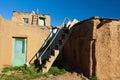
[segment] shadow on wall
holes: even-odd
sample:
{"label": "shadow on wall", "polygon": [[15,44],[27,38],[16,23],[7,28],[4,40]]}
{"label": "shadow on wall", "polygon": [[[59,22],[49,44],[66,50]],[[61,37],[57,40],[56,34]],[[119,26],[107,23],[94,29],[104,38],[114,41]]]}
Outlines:
{"label": "shadow on wall", "polygon": [[92,64],[93,62],[92,67],[92,76],[96,76],[96,63],[95,50],[95,45],[96,41],[95,39],[92,45]]}
{"label": "shadow on wall", "polygon": [[86,77],[95,76],[96,74],[96,64],[95,49],[95,43],[96,41],[97,40],[93,39],[93,33],[94,35],[93,31],[94,27],[93,24],[95,23],[91,20],[86,21],[80,22],[73,26],[74,29],[73,32],[67,42],[65,43],[63,53],[63,61],[65,65],[69,65],[69,70],[70,72],[74,72],[83,73]]}

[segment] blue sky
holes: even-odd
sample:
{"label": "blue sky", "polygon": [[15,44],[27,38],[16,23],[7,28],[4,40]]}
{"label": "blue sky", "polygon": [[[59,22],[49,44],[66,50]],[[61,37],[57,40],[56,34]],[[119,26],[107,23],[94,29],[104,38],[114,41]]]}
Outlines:
{"label": "blue sky", "polygon": [[62,21],[63,21],[64,17],[67,17],[71,19],[71,20],[75,18],[79,20],[83,20],[89,18],[93,16],[97,16],[111,18],[118,18],[119,20],[120,16],[120,0],[2,0],[0,3],[0,14],[6,19],[11,20],[12,15],[12,11],[30,12],[33,10],[36,11],[38,7],[39,11],[39,13],[42,14],[50,14],[51,16],[51,24],[52,26],[56,26],[61,25]]}

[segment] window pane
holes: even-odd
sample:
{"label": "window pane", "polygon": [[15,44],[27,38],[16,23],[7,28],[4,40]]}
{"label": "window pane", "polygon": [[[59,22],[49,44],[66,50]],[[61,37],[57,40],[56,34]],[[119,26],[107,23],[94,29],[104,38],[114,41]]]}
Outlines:
{"label": "window pane", "polygon": [[39,25],[41,26],[45,26],[45,18],[40,18],[39,21]]}
{"label": "window pane", "polygon": [[24,48],[25,46],[25,41],[21,39],[16,39],[15,42],[15,53],[20,53],[20,54],[25,52]]}
{"label": "window pane", "polygon": [[28,23],[29,21],[29,19],[28,18],[24,18],[24,23]]}

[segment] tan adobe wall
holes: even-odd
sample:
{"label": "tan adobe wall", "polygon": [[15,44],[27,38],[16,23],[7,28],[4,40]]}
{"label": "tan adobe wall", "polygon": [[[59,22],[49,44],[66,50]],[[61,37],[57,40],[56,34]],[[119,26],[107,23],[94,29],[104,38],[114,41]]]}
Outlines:
{"label": "tan adobe wall", "polygon": [[77,25],[73,26],[75,28],[73,32],[70,37],[70,38],[65,45],[64,50],[64,52],[63,57],[65,62],[72,64],[71,66],[73,66],[73,64],[75,68],[82,71],[82,72],[85,76],[89,76],[90,74],[90,40],[92,39],[93,35],[93,30],[94,26],[92,25],[94,25],[93,21],[87,21],[79,25],[79,22]]}
{"label": "tan adobe wall", "polygon": [[[33,17],[31,16],[36,15],[35,12],[27,13],[19,12],[15,12],[14,10],[12,17],[12,21],[20,23],[24,23],[24,18],[28,18],[29,20],[29,24],[32,24],[32,19]],[[41,14],[37,14],[38,16],[38,18],[45,18],[46,26],[50,26],[51,25],[50,22],[50,16],[48,15]]]}
{"label": "tan adobe wall", "polygon": [[96,59],[97,63],[96,70],[97,68],[96,73],[99,76],[100,80],[116,80],[120,79],[120,74],[119,76],[120,72],[120,50],[119,52],[120,48],[120,21],[114,21],[110,22],[105,22],[100,24],[104,24],[98,28],[97,31],[96,49]]}
{"label": "tan adobe wall", "polygon": [[50,32],[49,28],[46,27],[34,26],[31,25],[18,23],[10,21],[4,20],[2,20],[2,24],[0,20],[0,68],[3,68],[1,67],[12,65],[12,61],[13,45],[13,37],[26,37],[27,39],[27,61],[29,61],[33,56],[38,51],[42,45],[45,39],[46,39]]}
{"label": "tan adobe wall", "polygon": [[107,20],[91,19],[93,20],[84,21],[84,22],[77,25],[76,25],[74,30],[71,36],[65,45],[64,50],[63,58],[64,60],[67,64],[72,64],[70,65],[75,67],[74,68],[79,70],[86,76],[92,76],[96,75],[100,80],[115,80],[120,79],[120,54],[119,56],[120,52],[120,35],[120,21],[111,20]]}

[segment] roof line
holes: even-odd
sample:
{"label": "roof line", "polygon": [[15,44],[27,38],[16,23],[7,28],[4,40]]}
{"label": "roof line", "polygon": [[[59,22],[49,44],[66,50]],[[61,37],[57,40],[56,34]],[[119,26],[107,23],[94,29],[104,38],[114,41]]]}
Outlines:
{"label": "roof line", "polygon": [[[15,12],[24,13],[29,14],[33,12],[24,12],[16,11],[12,11]],[[49,14],[36,14],[39,15],[51,15]]]}

